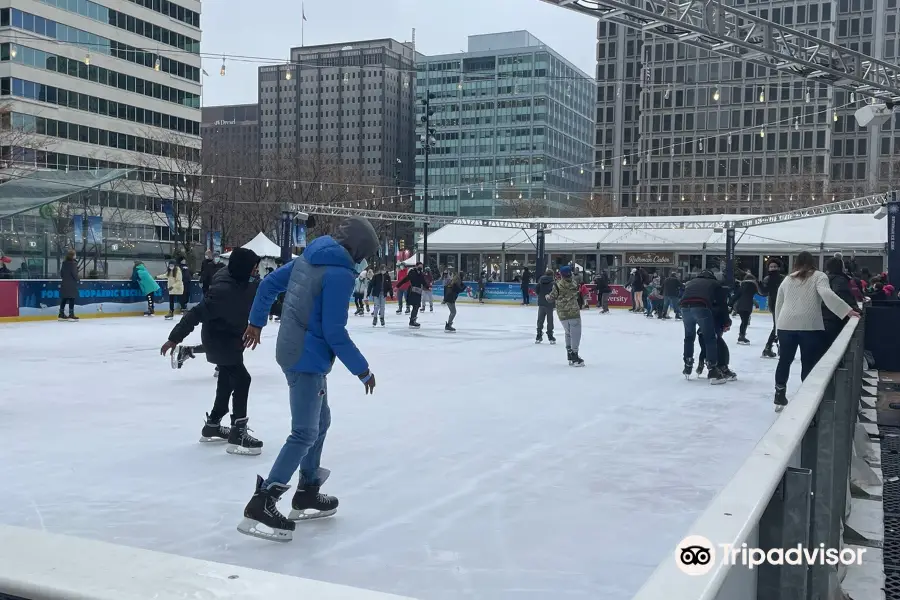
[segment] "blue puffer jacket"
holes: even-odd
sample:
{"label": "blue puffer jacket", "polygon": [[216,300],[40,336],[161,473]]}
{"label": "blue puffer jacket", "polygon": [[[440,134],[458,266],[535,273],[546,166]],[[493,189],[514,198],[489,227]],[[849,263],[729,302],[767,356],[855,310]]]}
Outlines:
{"label": "blue puffer jacket", "polygon": [[378,249],[378,239],[372,226],[364,219],[352,217],[341,224],[334,236],[323,236],[312,241],[302,255],[273,272],[260,283],[251,311],[249,322],[256,327],[266,326],[270,309],[278,294],[285,293],[281,321],[276,348],[276,359],[283,371],[328,374],[332,368],[335,358],[339,359],[351,373],[358,376],[368,370],[368,363],[352,341],[347,331],[348,305],[357,275],[354,265]]}

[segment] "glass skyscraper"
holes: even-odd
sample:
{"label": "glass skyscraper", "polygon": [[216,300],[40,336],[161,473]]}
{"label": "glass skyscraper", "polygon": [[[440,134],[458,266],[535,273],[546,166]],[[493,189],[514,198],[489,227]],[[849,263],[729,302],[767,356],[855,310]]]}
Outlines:
{"label": "glass skyscraper", "polygon": [[590,196],[592,183],[594,80],[525,30],[468,37],[468,52],[427,57],[418,55],[416,67],[417,127],[415,212],[424,212],[425,157],[423,143],[425,131],[423,98],[432,95],[430,125],[435,137],[429,160],[429,213],[465,216],[551,216],[584,215],[586,199]]}

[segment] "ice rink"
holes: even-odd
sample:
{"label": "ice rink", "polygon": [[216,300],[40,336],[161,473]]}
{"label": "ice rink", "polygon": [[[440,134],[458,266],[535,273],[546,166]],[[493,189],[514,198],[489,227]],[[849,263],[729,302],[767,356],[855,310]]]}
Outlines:
{"label": "ice rink", "polygon": [[[364,396],[362,384],[337,363],[328,383],[333,422],[322,463],[334,472],[324,489],[342,502],[335,518],[298,524],[292,544],[277,544],[243,536],[235,530],[258,473],[265,476],[290,428],[286,382],[273,358],[277,324],[265,328],[263,345],[245,357],[253,378],[249,406],[250,426],[266,446],[259,457],[230,456],[223,445],[200,445],[197,440],[214,393],[213,367],[200,358],[176,372],[158,353],[173,324],[159,317],[0,324],[4,348],[0,407],[4,436],[0,475],[0,522],[433,600],[570,599],[627,600],[687,533],[691,523],[730,477],[775,418],[771,402],[775,362],[758,358],[772,322],[769,314],[754,314],[749,347],[736,346],[736,329],[726,334],[739,380],[720,387],[681,376],[682,325],[677,321],[650,320],[623,311],[583,313],[582,370],[567,366],[562,331],[557,322],[558,345],[534,344],[536,308],[459,305],[456,334],[444,334],[445,306],[421,316],[422,329],[413,332],[389,304],[386,328],[372,329],[370,317],[348,317],[351,335],[369,360],[378,383],[375,396]],[[789,393],[800,384],[796,368]]]}

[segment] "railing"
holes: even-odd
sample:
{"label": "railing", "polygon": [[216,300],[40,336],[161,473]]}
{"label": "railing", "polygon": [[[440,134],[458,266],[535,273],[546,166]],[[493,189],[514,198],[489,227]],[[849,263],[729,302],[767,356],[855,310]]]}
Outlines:
{"label": "railing", "polygon": [[0,526],[0,600],[145,600],[152,598],[163,600],[203,599],[234,600],[310,599],[323,600],[414,600],[408,598],[333,584],[105,543],[57,535],[21,528]]}
{"label": "railing", "polygon": [[724,544],[740,550],[743,544],[766,551],[777,548],[842,549],[842,525],[849,512],[849,484],[853,437],[862,391],[864,328],[858,319],[851,319],[732,479],[696,521],[686,535],[701,536],[712,543],[716,555],[710,562],[712,567],[701,576],[683,573],[674,548],[632,600],[825,600],[837,597],[843,572],[830,564],[760,565],[752,569],[739,562],[720,560]]}

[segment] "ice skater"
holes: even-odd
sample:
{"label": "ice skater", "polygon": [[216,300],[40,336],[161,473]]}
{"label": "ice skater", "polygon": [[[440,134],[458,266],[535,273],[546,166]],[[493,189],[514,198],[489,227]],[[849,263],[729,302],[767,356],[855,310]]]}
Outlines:
{"label": "ice skater", "polygon": [[370,280],[367,291],[367,295],[372,298],[373,304],[373,313],[372,326],[374,327],[380,322],[381,327],[385,327],[385,309],[386,297],[392,290],[392,283],[389,274],[385,265],[379,265],[377,271]]}
{"label": "ice skater", "polygon": [[183,300],[184,288],[182,270],[176,263],[175,260],[170,260],[165,274],[160,277],[165,277],[167,281],[167,291],[169,298],[169,311],[164,319],[171,320],[174,318],[176,301],[180,303],[182,312],[184,311],[185,305]]}
{"label": "ice skater", "polygon": [[417,316],[419,312],[425,283],[423,271],[423,263],[417,262],[414,269],[409,270],[406,276],[397,282],[398,288],[405,285],[409,286],[406,293],[407,297],[407,308],[412,310],[410,317],[409,327],[418,329],[420,325],[417,320]]}
{"label": "ice skater", "polygon": [[354,283],[353,295],[356,307],[355,316],[363,316],[365,313],[363,300],[366,294],[368,283],[365,272],[359,274]]}
{"label": "ice skater", "polygon": [[433,312],[433,277],[429,267],[425,267],[423,276],[424,282],[422,289],[422,295],[421,308],[424,313],[425,303],[429,304],[429,312]]}
{"label": "ice skater", "polygon": [[554,326],[554,321],[553,314],[554,306],[552,301],[548,300],[548,296],[553,289],[555,280],[551,269],[547,269],[544,274],[538,280],[536,284],[536,293],[538,301],[537,332],[535,343],[538,344],[543,341],[543,332],[545,320],[546,326],[547,338],[551,345],[555,344],[557,339],[553,336]]}
{"label": "ice skater", "polygon": [[[228,442],[227,453],[241,455],[259,455],[264,444],[249,434],[247,412],[247,406],[251,377],[243,363],[243,338],[256,289],[254,284],[258,274],[259,257],[251,250],[239,248],[232,252],[227,269],[216,274],[206,296],[193,309],[189,310],[173,329],[161,350],[162,355],[174,353],[175,349],[194,329],[198,324],[202,324],[201,337],[208,361],[220,368],[213,409],[207,415],[201,434],[201,442]],[[221,426],[221,420],[229,411],[229,400],[231,400],[231,427]]]}
{"label": "ice skater", "polygon": [[706,350],[704,357],[708,371],[708,378],[711,384],[724,384],[729,380],[719,367],[716,323],[730,323],[726,291],[710,270],[704,270],[698,276],[687,283],[681,303],[684,331],[684,342],[683,355],[684,365],[683,374],[688,379],[693,370],[693,357],[695,340],[699,329],[703,337]]}
{"label": "ice skater", "polygon": [[137,285],[141,293],[146,298],[147,308],[143,316],[153,316],[155,313],[155,307],[153,295],[161,289],[142,261],[135,260],[131,280]]}
{"label": "ice skater", "polygon": [[[347,301],[353,288],[356,274],[365,269],[367,256],[374,255],[379,245],[377,234],[369,222],[359,217],[351,217],[341,222],[333,236],[322,236],[311,242],[302,255],[277,270],[260,284],[244,338],[246,347],[255,348],[260,342],[261,330],[266,324],[268,311],[277,294],[285,292],[284,309],[276,346],[276,359],[288,381],[291,416],[291,432],[265,480],[257,475],[254,494],[245,508],[238,530],[244,534],[280,542],[290,541],[297,521],[334,515],[338,507],[338,498],[319,493],[330,472],[320,466],[324,442],[331,420],[327,389],[327,378],[336,357],[363,383],[366,395],[374,392],[375,380],[368,363],[351,339],[346,328],[348,318]],[[299,467],[300,479],[291,503],[291,513],[287,518],[278,510],[277,502],[290,489],[289,482]]]}
{"label": "ice skater", "polygon": [[[398,315],[403,313],[403,305],[405,298],[407,301],[406,315],[410,313],[410,308],[408,302],[408,290],[410,286],[408,283],[400,286],[398,282],[397,289],[397,294],[398,308],[396,312]],[[398,264],[397,281],[405,279],[408,274],[409,270],[405,265]]]}
{"label": "ice skater", "polygon": [[457,272],[444,286],[444,292],[443,303],[447,305],[450,311],[449,319],[445,324],[445,331],[449,333],[456,332],[453,323],[457,313],[456,304],[458,296],[465,290],[465,286]]}
{"label": "ice skater", "polygon": [[773,359],[779,357],[773,350],[773,346],[778,345],[778,339],[775,312],[779,288],[784,280],[780,264],[775,261],[771,261],[768,266],[768,275],[764,277],[760,283],[760,289],[762,293],[767,294],[767,307],[772,316],[773,324],[772,328],[762,353],[762,358]]}
{"label": "ice skater", "polygon": [[[58,321],[74,322],[80,320],[74,313],[75,302],[78,295],[78,286],[80,282],[76,259],[76,254],[74,248],[67,251],[65,259],[60,270],[60,301]],[[68,315],[63,311],[68,304]]]}
{"label": "ice skater", "polygon": [[759,293],[759,289],[756,280],[750,272],[745,274],[738,288],[738,294],[733,303],[733,309],[740,317],[741,321],[737,343],[740,345],[749,345],[750,341],[746,337],[747,329],[749,325],[754,307],[755,299],[755,295]]}
{"label": "ice skater", "polygon": [[563,265],[560,269],[560,279],[554,283],[550,293],[546,295],[545,299],[555,304],[558,317],[565,332],[565,337],[569,366],[584,367],[584,362],[578,354],[582,330],[581,323],[581,313],[578,301],[579,287],[572,277],[572,267]]}

